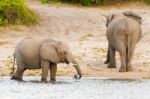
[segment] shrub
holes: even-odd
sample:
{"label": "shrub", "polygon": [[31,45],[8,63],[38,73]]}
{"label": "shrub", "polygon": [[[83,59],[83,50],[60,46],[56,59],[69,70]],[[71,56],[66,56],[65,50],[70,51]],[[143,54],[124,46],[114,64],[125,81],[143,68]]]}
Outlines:
{"label": "shrub", "polygon": [[25,4],[24,0],[0,0],[0,25],[7,24],[7,23],[18,24],[22,24],[20,23],[26,24],[30,24],[32,23],[37,22],[37,18],[38,18],[36,14],[35,14],[29,9],[28,8]]}
{"label": "shrub", "polygon": [[98,4],[104,1],[102,0],[39,0],[43,3],[49,3],[50,1],[57,2],[67,2],[76,3],[80,3],[85,6],[88,6],[92,4]]}
{"label": "shrub", "polygon": [[42,3],[49,3],[50,0],[41,0]]}
{"label": "shrub", "polygon": [[97,4],[95,5],[102,4],[103,6],[103,3],[108,4],[113,4],[120,3],[133,2],[142,1],[143,3],[143,1],[147,4],[150,4],[150,0],[40,0],[42,3],[49,3],[50,1],[55,2],[62,2],[75,3],[79,3],[85,6],[93,5]]}
{"label": "shrub", "polygon": [[147,4],[150,4],[150,0],[145,0],[143,1]]}
{"label": "shrub", "polygon": [[82,5],[88,6],[92,4],[98,4],[104,1],[102,0],[82,0],[80,1]]}

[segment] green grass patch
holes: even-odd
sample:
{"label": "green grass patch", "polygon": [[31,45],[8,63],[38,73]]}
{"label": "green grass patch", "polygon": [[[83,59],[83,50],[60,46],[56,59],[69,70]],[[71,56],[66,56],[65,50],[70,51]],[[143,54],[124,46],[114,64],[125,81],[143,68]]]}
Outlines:
{"label": "green grass patch", "polygon": [[0,0],[0,25],[9,24],[7,23],[14,24],[31,24],[37,22],[38,18],[38,15],[37,15],[28,8],[25,3],[24,0]]}
{"label": "green grass patch", "polygon": [[53,3],[51,2],[55,3],[54,2],[64,3],[75,4],[79,4],[85,6],[97,6],[101,5],[99,6],[107,5],[111,6],[112,5],[117,5],[115,4],[119,5],[117,4],[123,5],[129,3],[133,3],[138,2],[148,4],[150,4],[150,0],[39,0],[43,3]]}

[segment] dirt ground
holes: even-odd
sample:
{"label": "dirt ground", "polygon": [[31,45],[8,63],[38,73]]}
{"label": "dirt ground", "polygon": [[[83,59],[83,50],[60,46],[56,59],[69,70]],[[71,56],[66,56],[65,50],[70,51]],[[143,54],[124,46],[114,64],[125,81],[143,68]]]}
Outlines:
{"label": "dirt ground", "polygon": [[[34,1],[27,1],[28,6],[40,16],[40,20],[38,24],[30,26],[17,25],[13,26],[9,25],[9,26],[0,27],[0,76],[8,76],[12,70],[13,54],[15,47],[19,41],[28,36],[36,36],[38,40],[38,36],[47,37],[54,38],[54,39],[62,41],[68,44],[78,62],[79,62],[82,72],[84,76],[108,77],[115,78],[122,78],[135,77],[150,78],[150,45],[149,47],[150,41],[150,8],[146,7],[134,8],[133,7],[129,8],[113,8],[107,9],[95,8],[73,7],[69,6],[51,5],[44,5],[37,1],[33,0]],[[137,44],[132,61],[133,71],[124,73],[119,73],[118,70],[120,66],[120,58],[118,54],[116,58],[117,62],[117,69],[108,69],[106,64],[104,62],[106,58],[107,46],[107,40],[105,34],[106,29],[105,25],[106,21],[104,15],[107,15],[111,13],[116,13],[121,12],[126,10],[130,10],[134,11],[142,16],[143,20],[142,29],[143,27],[143,36],[139,43]],[[75,71],[73,65],[59,64],[58,69],[57,75],[63,75],[67,76],[74,75]],[[41,70],[27,70],[24,74],[30,76],[37,75],[41,75]]]}

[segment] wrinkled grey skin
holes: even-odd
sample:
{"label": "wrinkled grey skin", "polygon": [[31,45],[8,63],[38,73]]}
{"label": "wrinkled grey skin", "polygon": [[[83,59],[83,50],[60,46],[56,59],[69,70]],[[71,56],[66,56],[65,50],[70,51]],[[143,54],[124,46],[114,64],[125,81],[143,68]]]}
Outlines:
{"label": "wrinkled grey skin", "polygon": [[22,80],[23,72],[27,69],[38,69],[42,68],[42,76],[41,80],[43,81],[47,81],[48,72],[50,69],[50,78],[51,82],[55,82],[56,80],[57,63],[61,63],[60,62],[68,64],[71,62],[73,63],[76,70],[78,74],[78,75],[73,76],[77,79],[80,79],[82,75],[81,72],[80,68],[78,64],[74,58],[73,58],[72,54],[69,50],[68,46],[65,44],[59,41],[57,41],[50,39],[43,38],[38,39],[30,37],[23,39],[17,46],[15,50],[14,56],[14,60],[16,57],[17,69],[13,75],[11,79],[20,80]]}
{"label": "wrinkled grey skin", "polygon": [[107,29],[106,34],[108,40],[109,46],[108,44],[107,60],[105,62],[106,64],[109,63],[108,68],[116,68],[115,51],[118,51],[120,55],[121,62],[121,66],[119,70],[119,72],[123,72],[130,71],[132,70],[131,63],[132,56],[136,45],[138,41],[139,41],[142,36],[142,31],[141,27],[142,19],[139,15],[131,11],[125,11],[125,12],[117,14],[112,14],[107,17],[107,21],[106,25]]}

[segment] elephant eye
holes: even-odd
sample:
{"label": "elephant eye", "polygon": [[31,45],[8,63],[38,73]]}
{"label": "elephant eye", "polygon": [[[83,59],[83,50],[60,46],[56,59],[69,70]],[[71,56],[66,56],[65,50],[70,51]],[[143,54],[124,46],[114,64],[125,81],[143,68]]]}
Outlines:
{"label": "elephant eye", "polygon": [[60,56],[61,55],[64,53],[60,52]]}
{"label": "elephant eye", "polygon": [[64,54],[66,55],[67,53],[65,50]]}

